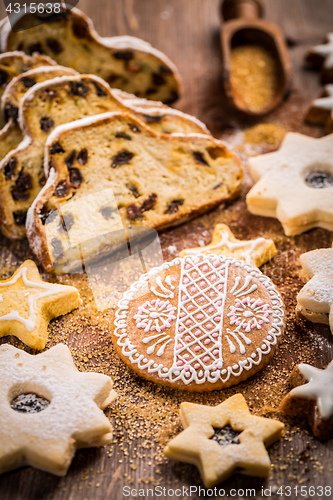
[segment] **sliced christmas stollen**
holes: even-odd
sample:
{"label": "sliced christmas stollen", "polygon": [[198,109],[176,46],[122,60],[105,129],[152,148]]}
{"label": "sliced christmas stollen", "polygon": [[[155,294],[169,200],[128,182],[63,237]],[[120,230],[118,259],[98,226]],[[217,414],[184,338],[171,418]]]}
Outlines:
{"label": "sliced christmas stollen", "polygon": [[[113,89],[113,91],[118,98],[123,102],[126,104],[130,104],[131,106],[141,108],[139,109],[144,109],[151,108],[151,101],[148,99],[140,98],[133,94],[128,93],[123,91],[119,89]],[[154,101],[154,107],[157,108],[167,108],[167,105],[160,101]]]}
{"label": "sliced christmas stollen", "polygon": [[75,75],[78,73],[72,69],[54,65],[56,66],[42,66],[28,71],[14,78],[7,86],[1,100],[1,109],[7,123],[0,131],[0,161],[11,151],[17,147],[23,139],[22,131],[18,123],[19,104],[21,100],[30,88],[39,83],[61,76],[68,75]]}
{"label": "sliced christmas stollen", "polygon": [[[0,99],[11,80],[20,74],[37,67],[54,65],[57,64],[48,57],[35,53],[30,56],[26,55],[24,52],[15,51],[11,52],[7,52],[0,55]],[[4,116],[1,113],[0,120],[0,127],[2,128],[5,124]]]}
{"label": "sliced christmas stollen", "polygon": [[[91,75],[80,75],[71,77],[65,76],[37,84],[29,90],[21,101],[19,112],[19,122],[24,134],[24,139],[17,149],[9,153],[0,164],[0,223],[3,234],[13,240],[25,237],[25,215],[32,202],[45,182],[45,175],[43,165],[45,143],[48,136],[55,127],[75,120],[109,111],[124,111],[133,113],[153,128],[164,133],[182,132],[187,133],[199,132],[204,133],[209,133],[204,125],[194,118],[169,108],[154,108],[140,113],[121,102],[113,93],[108,84],[98,77]],[[67,161],[69,167],[73,161],[70,155]],[[84,151],[80,160],[84,165],[85,159]],[[78,183],[80,179],[72,178],[74,184]]]}
{"label": "sliced christmas stollen", "polygon": [[[80,235],[80,241],[75,239],[75,245],[91,240],[92,235],[88,229],[90,222],[87,218],[95,217],[94,224],[101,225],[101,231],[107,232],[101,221],[107,226],[110,218],[109,231],[118,230],[119,219],[125,229],[131,226],[145,226],[161,229],[176,225],[207,211],[235,196],[241,184],[243,173],[242,165],[237,157],[226,149],[222,143],[208,136],[196,134],[188,135],[183,134],[171,135],[158,134],[130,115],[122,113],[107,113],[58,127],[48,138],[45,153],[45,167],[51,169],[48,181],[28,212],[27,223],[27,234],[31,247],[46,270],[52,269],[52,264],[62,252],[64,243],[71,245],[71,234]],[[111,202],[99,207],[96,214],[88,216],[90,195],[111,189],[119,210],[113,218],[115,210]],[[80,209],[71,214],[70,205],[66,205],[74,196]],[[85,259],[99,257],[91,245]],[[54,223],[57,208],[63,223]],[[73,169],[80,183],[73,183],[72,176]],[[86,162],[80,161],[84,149]],[[68,165],[69,155],[73,161]]]}
{"label": "sliced christmas stollen", "polygon": [[6,88],[1,100],[1,108],[8,122],[11,118],[14,122],[18,120],[20,102],[27,92],[31,88],[35,85],[60,76],[75,76],[79,74],[76,71],[70,68],[56,65],[48,66],[44,65],[44,66],[32,69],[15,77]]}
{"label": "sliced christmas stollen", "polygon": [[4,22],[1,28],[1,50],[22,50],[28,54],[36,51],[53,57],[59,64],[73,68],[81,73],[90,73],[98,75],[104,79],[112,86],[143,97],[155,100],[160,100],[169,104],[178,98],[180,90],[180,78],[176,67],[163,53],[155,49],[149,44],[137,38],[127,36],[107,38],[100,37],[94,29],[92,21],[78,9],[73,9],[48,19],[44,19],[42,24],[39,16],[30,13],[25,15],[16,23],[14,32],[8,20]]}

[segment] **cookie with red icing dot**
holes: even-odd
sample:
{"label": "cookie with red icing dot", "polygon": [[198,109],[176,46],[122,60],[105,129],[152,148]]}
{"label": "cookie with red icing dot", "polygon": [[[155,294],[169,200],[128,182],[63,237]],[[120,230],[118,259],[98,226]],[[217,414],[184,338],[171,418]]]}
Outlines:
{"label": "cookie with red icing dot", "polygon": [[163,385],[199,392],[218,389],[239,383],[263,368],[274,354],[284,330],[284,307],[281,297],[270,279],[255,268],[242,261],[219,255],[210,254],[203,256],[188,256],[176,259],[150,271],[133,284],[118,304],[113,335],[113,342],[118,353],[125,363],[141,376]]}

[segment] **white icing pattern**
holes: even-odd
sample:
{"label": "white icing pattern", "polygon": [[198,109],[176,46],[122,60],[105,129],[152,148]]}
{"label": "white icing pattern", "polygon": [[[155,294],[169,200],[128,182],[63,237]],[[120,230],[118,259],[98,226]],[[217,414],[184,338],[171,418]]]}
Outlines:
{"label": "white icing pattern", "polygon": [[[160,276],[159,275],[156,279],[156,283],[161,291],[157,291],[156,287],[151,287],[151,291],[156,295],[159,297],[166,298],[174,298],[174,293],[163,285],[162,280]],[[166,282],[170,287],[172,289],[176,288],[174,287],[169,279],[167,279],[171,277],[168,276],[166,279]]]}
{"label": "white icing pattern", "polygon": [[[133,284],[119,303],[115,321],[117,342],[122,348],[122,354],[140,369],[151,373],[158,372],[159,376],[174,382],[180,379],[185,384],[192,382],[199,384],[207,382],[227,381],[231,375],[238,376],[245,370],[250,370],[252,366],[260,364],[263,356],[271,352],[271,346],[276,345],[283,323],[283,303],[272,282],[257,269],[241,261],[220,255],[209,254],[205,256],[188,256],[176,259],[142,276],[139,281]],[[149,289],[158,297],[141,305],[134,316],[138,328],[144,328],[149,335],[143,339],[144,345],[154,341],[147,350],[147,354],[152,354],[157,346],[162,345],[157,354],[161,357],[167,345],[174,340],[172,365],[168,367],[146,358],[140,353],[128,336],[127,325],[127,317],[130,304],[137,292],[144,287],[155,277],[156,286],[149,285]],[[233,362],[232,366],[224,366],[222,347],[223,331],[231,353],[238,351],[245,355],[246,346],[251,345],[251,334],[255,329],[259,330],[269,322],[269,329],[262,341],[262,344],[246,357]],[[177,308],[171,304],[169,300],[160,300],[161,289],[165,298],[175,295],[165,286],[172,287],[170,275],[162,282],[160,273],[173,267],[180,267],[180,276]],[[259,280],[262,287],[266,289],[271,299],[270,306],[258,296],[258,287],[254,280]],[[228,278],[230,266],[245,270],[245,277],[236,276],[232,278]],[[225,311],[226,294],[235,296],[235,302],[228,313]],[[168,331],[175,316],[177,321],[174,327],[174,338]],[[224,315],[228,320],[231,328],[224,328]],[[157,332],[150,336],[151,331]],[[256,292],[256,297],[250,296]]]}
{"label": "white icing pattern", "polygon": [[239,255],[249,264],[251,263],[251,254],[255,248],[266,241],[265,238],[258,238],[254,240],[250,240],[245,242],[234,242],[230,241],[230,234],[226,231],[220,231],[221,240],[218,244],[210,245],[202,249],[190,249],[186,251],[186,254],[191,255],[203,254],[207,253],[207,250],[212,251],[214,254],[213,250],[222,248],[227,247],[231,251],[238,249],[243,249],[249,247]]}
{"label": "white icing pattern", "polygon": [[152,302],[146,301],[143,305],[138,308],[138,312],[134,317],[136,320],[136,324],[138,328],[143,328],[145,332],[158,332],[157,334],[148,336],[143,339],[143,343],[147,344],[154,340],[156,342],[147,349],[147,353],[151,354],[155,351],[155,347],[159,346],[157,353],[158,356],[163,356],[166,346],[171,342],[170,335],[164,333],[165,329],[170,327],[172,321],[176,319],[175,313],[176,309],[168,300],[164,301],[158,299],[150,301]]}
{"label": "white icing pattern", "polygon": [[223,264],[218,260],[202,262],[197,256],[190,259],[182,259],[181,264],[181,277],[179,287],[179,298],[178,309],[179,313],[176,327],[175,340],[174,361],[171,370],[177,377],[180,367],[187,373],[194,370],[198,372],[199,377],[203,376],[205,370],[215,371],[222,368],[222,339],[223,313],[226,295],[226,286],[228,266]]}
{"label": "white icing pattern", "polygon": [[298,365],[299,371],[309,382],[306,384],[294,388],[291,392],[292,396],[307,398],[317,400],[317,402],[320,414],[323,419],[329,419],[333,414],[333,362],[331,362],[326,369],[322,370],[311,366],[307,364],[302,364]]}
{"label": "white icing pattern", "polygon": [[[32,295],[25,293],[24,296],[28,296],[29,316],[28,318],[24,318],[20,316],[18,312],[14,310],[0,317],[0,321],[18,321],[22,323],[28,331],[33,331],[35,327],[36,317],[35,306],[37,300],[52,295],[56,295],[60,292],[54,290],[54,284],[50,285],[46,283],[40,282],[34,282],[30,281],[27,277],[27,267],[22,267],[18,273],[9,281],[0,283],[0,287],[6,288],[13,284],[17,282],[20,277],[23,281],[26,287],[37,288],[44,290],[44,292]],[[4,302],[3,295],[0,301],[0,302]]]}

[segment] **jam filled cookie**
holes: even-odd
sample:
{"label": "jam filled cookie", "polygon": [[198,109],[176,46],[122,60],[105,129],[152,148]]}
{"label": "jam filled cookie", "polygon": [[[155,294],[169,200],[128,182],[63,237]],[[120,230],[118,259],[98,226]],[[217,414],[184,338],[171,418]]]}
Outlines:
{"label": "jam filled cookie", "polygon": [[183,257],[187,255],[206,255],[212,253],[219,255],[223,255],[243,260],[248,264],[259,267],[277,255],[277,251],[274,242],[271,240],[260,237],[254,240],[240,240],[236,239],[229,227],[224,224],[217,224],[215,227],[211,244],[201,247],[186,249],[180,252],[178,256]]}
{"label": "jam filled cookie", "polygon": [[102,446],[110,443],[112,439],[112,430],[110,422],[102,410],[118,396],[112,389],[112,379],[106,375],[95,373],[80,373],[76,368],[67,345],[60,344],[41,354],[34,356],[7,344],[0,347],[0,411],[1,417],[0,440],[0,474],[27,465],[61,476],[66,474],[76,450],[80,448]]}
{"label": "jam filled cookie", "polygon": [[33,261],[25,261],[17,270],[11,278],[4,281],[0,281],[0,338],[9,335],[14,335],[31,348],[39,350],[44,349],[48,339],[48,334],[47,330],[49,321],[53,318],[67,313],[80,306],[82,302],[77,289],[71,286],[47,283],[42,281],[37,268]]}
{"label": "jam filled cookie", "polygon": [[251,415],[244,397],[240,394],[236,394],[216,407],[212,407],[189,403],[182,403],[180,407],[180,416],[182,424],[185,430],[168,443],[164,451],[165,457],[193,464],[197,466],[205,486],[210,488],[223,481],[234,473],[239,473],[251,476],[267,477],[270,473],[271,465],[265,446],[271,445],[281,436],[284,426],[281,422],[271,419]]}
{"label": "jam filled cookie", "polygon": [[241,261],[211,254],[206,256],[190,256],[176,259],[152,270],[131,286],[119,303],[116,315],[113,342],[118,353],[125,363],[146,379],[176,388],[199,392],[224,388],[238,383],[262,369],[272,357],[283,332],[284,307],[281,298],[271,281],[258,270]]}
{"label": "jam filled cookie", "polygon": [[333,230],[333,134],[320,139],[316,139],[296,133],[287,133],[279,151],[258,156],[249,160],[249,171],[256,183],[249,192],[246,199],[248,210],[253,214],[277,218],[282,224],[285,234],[289,236],[299,234],[316,227]]}
{"label": "jam filled cookie", "polygon": [[301,364],[295,367],[290,376],[289,382],[293,388],[280,404],[280,411],[290,415],[305,417],[308,419],[314,435],[318,438],[324,440],[333,436],[333,361],[323,370],[319,369],[307,364]]}
{"label": "jam filled cookie", "polygon": [[180,91],[180,78],[177,68],[163,53],[155,49],[148,43],[135,37],[125,36],[106,38],[100,37],[94,29],[92,21],[83,12],[74,8],[46,18],[42,24],[38,14],[27,13],[18,20],[13,31],[8,19],[3,22],[1,29],[1,50],[21,50],[29,54],[36,52],[46,54],[53,58],[61,65],[74,68],[80,73],[90,73],[98,75],[105,80],[112,86],[148,99],[159,100],[169,104],[178,99]]}
{"label": "jam filled cookie", "polygon": [[310,321],[329,325],[333,335],[333,247],[326,249],[321,249],[308,252],[300,256],[300,262],[302,266],[307,283],[299,293],[297,297],[297,311],[298,315],[305,318]]}

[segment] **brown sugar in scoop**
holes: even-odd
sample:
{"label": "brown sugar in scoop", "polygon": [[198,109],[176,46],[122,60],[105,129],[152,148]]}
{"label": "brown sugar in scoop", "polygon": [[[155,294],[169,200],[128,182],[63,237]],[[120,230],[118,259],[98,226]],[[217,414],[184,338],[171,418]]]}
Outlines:
{"label": "brown sugar in scoop", "polygon": [[222,14],[225,21],[221,33],[221,38],[223,58],[223,81],[227,97],[235,107],[249,114],[256,115],[262,115],[268,113],[278,105],[287,93],[290,82],[291,65],[281,31],[275,24],[259,18],[263,15],[263,4],[261,0],[224,0],[222,7]]}

